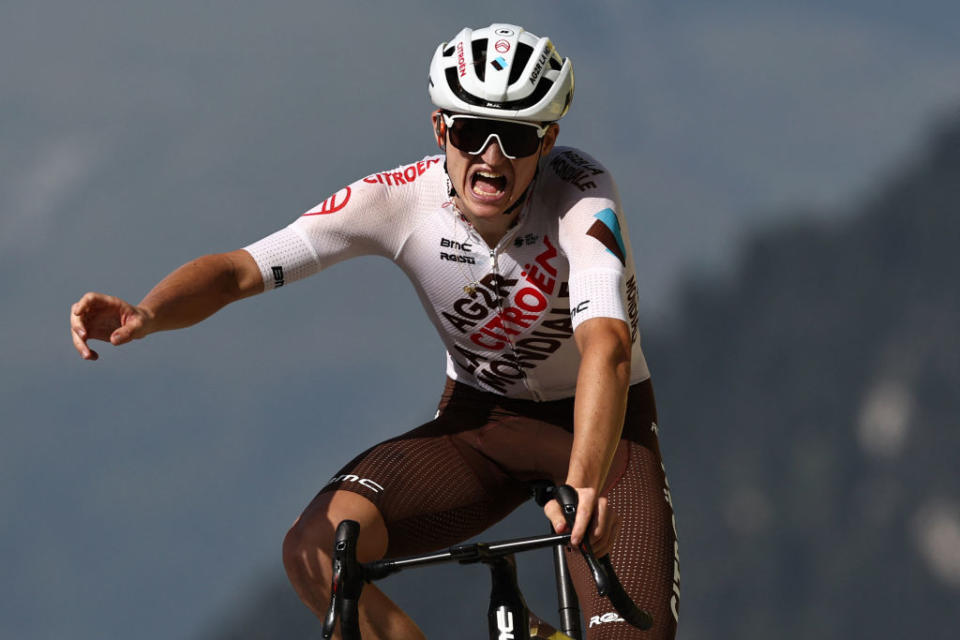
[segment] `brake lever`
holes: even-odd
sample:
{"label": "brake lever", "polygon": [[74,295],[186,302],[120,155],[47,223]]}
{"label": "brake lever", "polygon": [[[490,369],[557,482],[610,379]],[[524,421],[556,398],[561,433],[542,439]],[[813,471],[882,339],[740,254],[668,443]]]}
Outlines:
{"label": "brake lever", "polygon": [[356,549],[360,526],[356,521],[344,520],[338,526],[336,532],[333,559],[333,574],[331,580],[331,593],[330,606],[323,622],[322,634],[325,639],[332,638],[338,614],[340,618],[343,640],[359,639],[358,613],[357,609],[359,597],[363,587],[362,570],[356,556]]}
{"label": "brake lever", "polygon": [[[637,607],[623,588],[614,571],[608,554],[598,560],[593,553],[589,539],[585,536],[578,548],[588,565],[600,596],[607,596],[617,611],[629,624],[643,630],[651,628],[653,624],[653,618],[649,613]],[[578,495],[575,489],[567,485],[556,486],[556,498],[561,507],[566,522],[572,531],[578,504]]]}
{"label": "brake lever", "polygon": [[[599,563],[594,554],[588,536],[584,537],[578,548],[588,565],[600,596],[606,596],[610,589],[610,581],[605,568]],[[556,487],[556,498],[561,507],[565,519],[572,532],[574,525],[578,503],[578,495],[575,489],[566,484]]]}

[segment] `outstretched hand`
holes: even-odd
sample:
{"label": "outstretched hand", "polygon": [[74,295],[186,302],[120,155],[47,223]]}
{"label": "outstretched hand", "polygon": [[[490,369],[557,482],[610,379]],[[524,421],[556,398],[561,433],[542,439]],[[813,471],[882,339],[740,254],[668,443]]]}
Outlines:
{"label": "outstretched hand", "polygon": [[556,533],[561,534],[570,531],[572,545],[578,546],[588,534],[596,558],[609,554],[619,529],[619,520],[615,512],[610,508],[606,497],[598,496],[594,489],[574,487],[578,495],[578,504],[575,522],[571,531],[566,522],[561,508],[557,500],[552,500],[544,506],[544,513],[551,522]]}
{"label": "outstretched hand", "polygon": [[99,293],[89,292],[71,307],[70,318],[71,335],[75,347],[84,360],[98,360],[99,354],[87,345],[89,339],[106,341],[116,346],[124,344],[136,338],[141,338],[148,333],[147,326],[151,315],[144,309],[130,304],[119,298]]}

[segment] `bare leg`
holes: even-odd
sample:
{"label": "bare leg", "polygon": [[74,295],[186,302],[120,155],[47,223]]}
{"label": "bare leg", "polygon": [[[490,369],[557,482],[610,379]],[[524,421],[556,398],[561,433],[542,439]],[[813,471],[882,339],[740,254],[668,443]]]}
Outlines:
{"label": "bare leg", "polygon": [[[359,561],[368,562],[382,558],[387,549],[388,533],[379,511],[369,500],[355,493],[344,491],[322,493],[312,501],[288,532],[283,544],[283,559],[289,579],[303,602],[321,619],[325,616],[329,603],[332,559],[331,555],[336,527],[342,519],[353,519],[361,525],[357,553]],[[398,640],[419,640],[426,637],[409,617],[375,586],[365,585],[359,604],[359,621],[363,638]],[[338,628],[334,638],[340,637]]]}

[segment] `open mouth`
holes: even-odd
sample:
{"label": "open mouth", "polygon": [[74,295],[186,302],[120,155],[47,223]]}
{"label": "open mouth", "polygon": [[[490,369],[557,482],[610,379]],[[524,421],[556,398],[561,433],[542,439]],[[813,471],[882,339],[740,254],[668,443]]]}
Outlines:
{"label": "open mouth", "polygon": [[471,188],[474,194],[483,198],[494,198],[503,194],[507,186],[507,180],[506,176],[490,172],[480,170],[473,173],[471,177]]}

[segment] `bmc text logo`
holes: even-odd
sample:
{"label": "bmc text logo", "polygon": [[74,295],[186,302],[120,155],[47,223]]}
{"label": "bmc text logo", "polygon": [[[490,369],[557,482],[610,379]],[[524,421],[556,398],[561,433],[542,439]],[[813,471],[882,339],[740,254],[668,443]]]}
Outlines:
{"label": "bmc text logo", "polygon": [[384,487],[378,483],[370,479],[360,477],[354,474],[343,474],[332,478],[327,485],[342,482],[346,482],[357,483],[377,493],[384,491]]}

